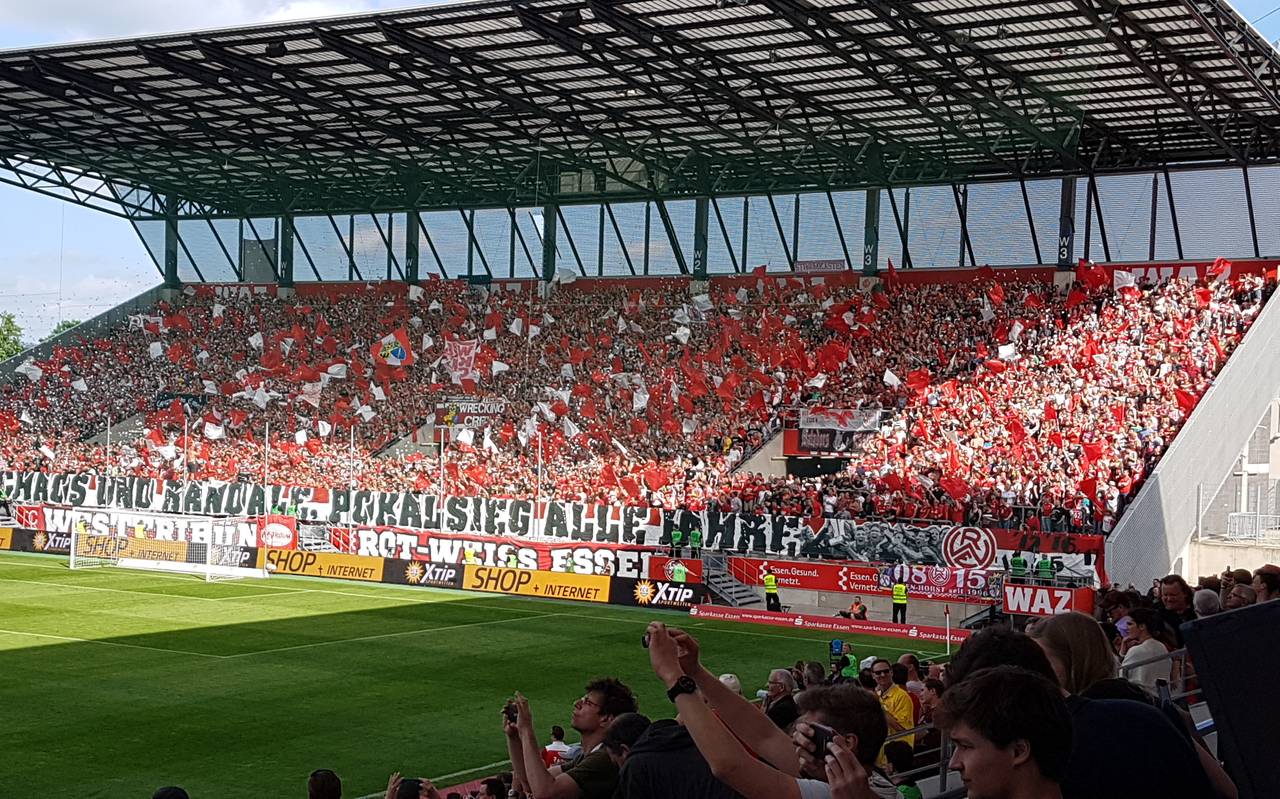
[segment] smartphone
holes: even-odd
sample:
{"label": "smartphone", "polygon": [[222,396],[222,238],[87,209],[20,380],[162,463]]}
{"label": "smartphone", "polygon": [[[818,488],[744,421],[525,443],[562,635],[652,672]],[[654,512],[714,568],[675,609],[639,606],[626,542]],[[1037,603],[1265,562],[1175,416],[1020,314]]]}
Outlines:
{"label": "smartphone", "polygon": [[642,638],[642,646],[647,649],[650,645],[650,634],[646,632]]}
{"label": "smartphone", "polygon": [[509,700],[504,707],[503,712],[507,720],[512,724],[516,724],[518,720],[518,713],[516,704]]}
{"label": "smartphone", "polygon": [[828,751],[828,745],[833,740],[835,733],[833,729],[824,725],[812,724],[810,725],[813,731],[810,737],[814,744],[813,758],[820,763],[824,762]]}

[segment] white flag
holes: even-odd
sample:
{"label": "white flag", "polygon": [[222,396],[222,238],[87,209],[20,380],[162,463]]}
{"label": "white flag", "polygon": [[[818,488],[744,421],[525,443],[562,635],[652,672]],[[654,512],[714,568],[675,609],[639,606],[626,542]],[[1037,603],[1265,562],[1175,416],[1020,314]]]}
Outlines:
{"label": "white flag", "polygon": [[261,331],[255,333],[248,338],[248,343],[256,349],[263,349],[264,340]]}
{"label": "white flag", "polygon": [[1024,329],[1023,324],[1019,321],[1015,321],[1011,327],[1009,336],[1014,342],[1018,341]]}
{"label": "white flag", "polygon": [[710,298],[706,293],[693,296],[691,301],[694,308],[701,312],[705,313],[709,311],[713,308],[713,304]]}
{"label": "white flag", "polygon": [[410,285],[408,288],[408,299],[415,302],[421,299],[424,295],[424,291],[420,286],[414,285]]}
{"label": "white flag", "polygon": [[202,363],[207,361],[210,357],[210,353],[206,350],[201,350],[196,357],[197,361]]}
{"label": "white flag", "polygon": [[385,402],[387,398],[386,394],[382,387],[378,385],[374,385],[371,389],[372,396],[377,400]]}
{"label": "white flag", "polygon": [[252,401],[259,409],[264,410],[266,409],[270,399],[270,395],[268,393],[263,387],[259,386],[252,397]]}
{"label": "white flag", "polygon": [[[687,311],[687,307],[682,305],[677,311],[673,313],[672,320],[679,325],[688,325],[691,321]],[[620,324],[622,321],[620,317]]]}
{"label": "white flag", "polygon": [[306,431],[300,429],[295,432],[295,443],[299,445],[299,446],[304,445],[307,441],[308,436]]}
{"label": "white flag", "polygon": [[633,411],[637,411],[644,410],[648,405],[650,397],[648,390],[643,384],[636,387],[633,396]]}
{"label": "white flag", "polygon": [[428,307],[428,312],[437,312],[442,310],[442,304],[437,300],[433,300]]}
{"label": "white flag", "polygon": [[26,409],[21,412],[20,421],[24,424],[29,425],[33,425],[33,420]]}
{"label": "white flag", "polygon": [[575,282],[579,276],[573,270],[566,268],[558,268],[551,282],[554,284],[558,283],[566,285]]}
{"label": "white flag", "polygon": [[55,452],[46,445],[42,445],[39,449],[40,453],[50,460],[55,460]]}
{"label": "white flag", "polygon": [[79,392],[86,392],[88,388],[86,381],[82,378],[78,378],[71,382],[71,387]]}
{"label": "white flag", "polygon": [[41,379],[43,372],[39,367],[34,364],[32,360],[29,358],[17,367],[15,371],[25,376],[33,382],[37,382]]}
{"label": "white flag", "polygon": [[897,376],[890,370],[886,369],[883,376],[883,382],[887,385],[895,388],[900,386],[901,382]]}
{"label": "white flag", "polygon": [[224,305],[217,303],[215,303],[212,308],[212,318],[217,319],[223,317],[225,309]]}
{"label": "white flag", "polygon": [[746,303],[749,297],[748,293],[745,288],[739,287],[735,295],[736,298],[739,303]]}
{"label": "white flag", "polygon": [[157,341],[155,342],[151,342],[148,349],[150,358],[153,359],[160,359],[163,355],[163,345]]}
{"label": "white flag", "polygon": [[482,336],[484,340],[495,340],[497,337],[497,333],[495,328],[490,327],[484,329]]}
{"label": "white flag", "polygon": [[688,343],[691,333],[690,328],[683,326],[678,327],[673,335],[682,345],[686,345]]}
{"label": "white flag", "polygon": [[484,432],[483,449],[497,453],[499,449],[495,442],[492,440],[490,428],[486,427]]}
{"label": "white flag", "polygon": [[497,375],[510,369],[509,365],[500,361],[494,360],[491,364],[491,373],[495,378]]}
{"label": "white flag", "polygon": [[366,422],[370,421],[376,414],[370,406],[363,404],[354,412]]}
{"label": "white flag", "polygon": [[682,423],[682,431],[684,435],[691,435],[696,432],[697,428],[696,422],[690,419],[685,419]]}
{"label": "white flag", "polygon": [[223,438],[225,433],[224,427],[215,423],[210,421],[206,421],[203,429],[203,433],[206,438],[210,440],[218,440]]}
{"label": "white flag", "polygon": [[1009,343],[998,347],[997,354],[999,359],[1007,361],[1016,359],[1018,356],[1016,344]]}
{"label": "white flag", "polygon": [[524,332],[523,320],[519,317],[513,319],[508,328],[509,331],[512,335],[519,336]]}
{"label": "white flag", "polygon": [[567,416],[562,419],[562,428],[567,439],[572,439],[580,434],[581,432],[580,428]]}
{"label": "white flag", "polygon": [[1114,290],[1119,291],[1125,289],[1136,289],[1136,282],[1131,272],[1123,269],[1116,269],[1113,273],[1113,280]]}
{"label": "white flag", "polygon": [[320,405],[322,388],[323,384],[321,382],[305,383],[299,395],[299,400],[307,403],[318,409]]}
{"label": "white flag", "polygon": [[824,373],[819,373],[807,381],[805,386],[820,389],[824,387],[828,379],[828,375]]}
{"label": "white flag", "polygon": [[333,428],[329,422],[323,420],[317,421],[317,427],[318,433],[321,438],[327,438],[331,433]]}
{"label": "white flag", "polygon": [[541,328],[537,325],[530,325],[529,332],[529,338],[531,339],[537,336],[540,332]]}
{"label": "white flag", "polygon": [[164,458],[171,461],[177,458],[178,451],[175,445],[171,444],[166,445],[155,448],[157,453],[158,453]]}
{"label": "white flag", "polygon": [[346,364],[331,364],[326,371],[327,375],[333,378],[346,378],[348,373],[348,368]]}
{"label": "white flag", "polygon": [[474,438],[474,431],[470,428],[462,428],[455,437],[455,441],[458,445],[470,447],[473,446]]}
{"label": "white flag", "polygon": [[574,380],[575,376],[573,367],[571,363],[566,363],[561,366],[560,374],[562,378],[568,380]]}

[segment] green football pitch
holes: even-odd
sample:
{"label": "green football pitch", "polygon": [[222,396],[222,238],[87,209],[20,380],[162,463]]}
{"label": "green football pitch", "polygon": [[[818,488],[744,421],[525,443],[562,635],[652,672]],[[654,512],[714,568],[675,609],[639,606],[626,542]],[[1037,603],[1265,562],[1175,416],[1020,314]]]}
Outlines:
{"label": "green football pitch", "polygon": [[[697,620],[676,613],[407,587],[369,585],[285,576],[209,584],[196,577],[103,569],[69,571],[64,559],[2,552],[0,572],[0,796],[146,797],[162,784],[182,784],[195,799],[262,799],[305,795],[305,778],[313,768],[333,768],[342,778],[349,798],[378,792],[391,771],[437,778],[442,787],[506,769],[498,710],[514,690],[528,695],[539,731],[567,723],[572,704],[590,678],[617,675],[637,692],[641,711],[657,719],[672,713],[640,643],[645,625],[654,618],[689,629],[701,642],[709,669],[738,674],[748,692],[763,686],[769,669],[802,659],[825,661],[828,638],[819,633]],[[860,658],[872,653],[895,657],[909,649],[894,639],[846,636]]]}

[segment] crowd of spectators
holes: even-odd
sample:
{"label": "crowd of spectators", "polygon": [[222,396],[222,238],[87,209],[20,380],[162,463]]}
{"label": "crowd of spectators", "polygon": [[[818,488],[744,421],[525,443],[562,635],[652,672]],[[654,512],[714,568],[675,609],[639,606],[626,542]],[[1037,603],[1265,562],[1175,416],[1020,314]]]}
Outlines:
{"label": "crowd of spectators", "polygon": [[[1198,732],[1179,694],[1204,681],[1188,658],[1177,658],[1184,622],[1243,607],[1243,598],[1259,603],[1280,599],[1280,566],[1266,565],[1253,572],[1232,570],[1200,579],[1195,589],[1177,574],[1153,581],[1149,591],[1105,589],[1095,617],[1077,612],[1034,618],[1015,618],[980,630],[963,643],[950,663],[923,661],[911,651],[893,660],[873,654],[860,658],[849,641],[831,648],[830,664],[803,660],[760,676],[765,686],[748,696],[738,674],[712,672],[707,663],[729,659],[732,653],[707,653],[691,633],[653,621],[643,636],[653,674],[666,690],[672,719],[643,716],[633,689],[615,678],[595,678],[564,713],[578,740],[570,745],[558,724],[544,746],[528,701],[518,690],[498,716],[512,768],[508,771],[462,788],[479,799],[922,799],[920,782],[936,772],[941,759],[959,776],[970,799],[1122,796],[1128,799],[1236,799],[1234,781]],[[385,799],[461,799],[462,793],[443,794],[427,779],[403,779],[397,772],[389,780]],[[308,799],[340,799],[343,790],[337,774],[321,769],[308,782]],[[156,799],[187,799],[168,787]],[[1219,605],[1206,605],[1198,595],[1223,596]]]}
{"label": "crowd of spectators", "polygon": [[[690,295],[690,283],[663,279],[636,285],[578,283],[541,290],[531,283],[479,289],[436,280],[419,287],[377,283],[286,298],[261,290],[187,289],[153,311],[76,343],[64,342],[0,387],[0,468],[65,472],[104,471],[158,477],[419,491],[541,497],[699,509],[710,507],[806,516],[927,518],[1038,529],[1108,531],[1252,321],[1275,284],[1257,276],[1167,280],[1118,292],[1085,276],[1070,288],[998,282],[981,270],[969,283],[879,286],[867,292],[851,281],[769,277]],[[797,408],[882,410],[882,427],[859,439],[844,471],[827,476],[767,478],[735,467]],[[392,457],[375,456],[386,444],[415,436],[446,400],[462,397],[503,403],[483,428],[453,437],[440,461],[430,448]],[[108,427],[140,415],[144,432],[102,440]],[[458,358],[458,342],[476,342],[474,358]]]}

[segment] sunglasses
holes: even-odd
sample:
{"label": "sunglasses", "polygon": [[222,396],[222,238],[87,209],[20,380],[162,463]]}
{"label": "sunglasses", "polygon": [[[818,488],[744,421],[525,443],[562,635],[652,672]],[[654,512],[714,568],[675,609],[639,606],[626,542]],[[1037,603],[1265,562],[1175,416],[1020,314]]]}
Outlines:
{"label": "sunglasses", "polygon": [[872,672],[875,676],[887,675],[891,674],[891,670],[876,670]]}

